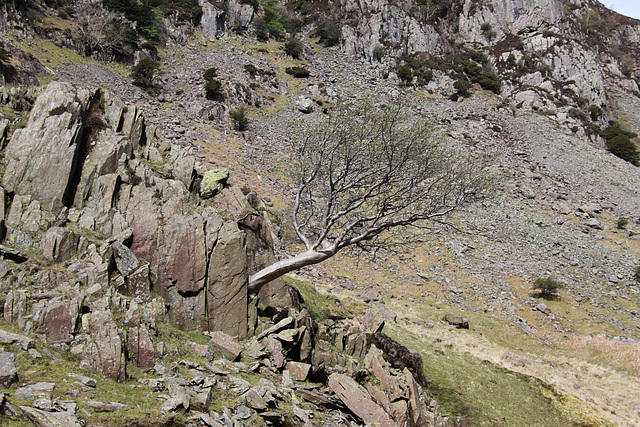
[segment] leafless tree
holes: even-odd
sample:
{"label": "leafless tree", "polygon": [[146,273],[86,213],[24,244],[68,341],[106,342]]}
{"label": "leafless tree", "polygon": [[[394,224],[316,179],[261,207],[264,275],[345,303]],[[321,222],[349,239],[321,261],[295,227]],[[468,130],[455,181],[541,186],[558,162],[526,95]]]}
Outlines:
{"label": "leafless tree", "polygon": [[310,127],[294,145],[293,167],[298,182],[292,213],[293,229],[307,250],[297,255],[277,262],[252,275],[249,280],[249,291],[254,294],[265,284],[291,271],[324,261],[349,246],[367,250],[375,247],[392,235],[392,231],[408,226],[423,227],[434,223],[446,223],[451,213],[486,197],[491,188],[491,179],[483,164],[457,150],[445,146],[432,123],[423,117],[417,116],[403,102],[393,105],[376,105],[371,101],[342,105],[331,115],[316,126]]}
{"label": "leafless tree", "polygon": [[137,35],[130,22],[120,15],[108,10],[98,3],[80,5],[75,14],[75,18],[78,24],[78,41],[85,56],[90,56],[102,60],[123,60],[132,57],[135,51]]}

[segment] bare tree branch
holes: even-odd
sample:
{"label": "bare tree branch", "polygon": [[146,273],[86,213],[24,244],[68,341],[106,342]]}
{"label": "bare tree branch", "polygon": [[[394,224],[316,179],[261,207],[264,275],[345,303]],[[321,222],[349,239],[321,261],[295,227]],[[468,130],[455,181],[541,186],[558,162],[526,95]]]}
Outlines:
{"label": "bare tree branch", "polygon": [[382,235],[389,237],[388,231],[410,226],[423,227],[428,223],[446,224],[451,213],[486,197],[491,187],[491,180],[485,170],[483,163],[443,144],[434,126],[426,119],[414,115],[405,103],[401,101],[394,105],[375,105],[371,100],[357,103],[340,105],[331,116],[314,127],[308,127],[299,142],[293,144],[298,185],[293,208],[293,222],[296,235],[305,245],[306,251],[299,255],[278,262],[251,276],[249,286],[251,292],[257,292],[263,284],[295,269],[324,261],[346,247],[352,246],[364,250],[380,248]]}

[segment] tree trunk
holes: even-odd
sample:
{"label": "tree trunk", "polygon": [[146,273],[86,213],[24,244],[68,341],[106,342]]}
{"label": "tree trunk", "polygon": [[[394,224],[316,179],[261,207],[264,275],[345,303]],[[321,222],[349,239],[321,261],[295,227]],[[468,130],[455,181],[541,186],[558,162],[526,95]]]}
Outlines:
{"label": "tree trunk", "polygon": [[317,264],[329,258],[336,253],[332,251],[307,251],[293,257],[279,261],[263,269],[249,277],[248,291],[250,295],[258,293],[261,287],[267,283],[287,273],[309,265]]}

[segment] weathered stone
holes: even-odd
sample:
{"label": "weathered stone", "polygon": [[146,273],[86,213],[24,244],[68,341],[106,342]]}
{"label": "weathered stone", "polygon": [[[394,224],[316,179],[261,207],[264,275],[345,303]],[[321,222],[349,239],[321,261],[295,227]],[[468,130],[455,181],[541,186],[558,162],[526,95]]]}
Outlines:
{"label": "weathered stone", "polygon": [[32,406],[38,409],[49,412],[52,412],[54,409],[51,399],[47,398],[44,398],[40,399],[36,399],[32,404]]}
{"label": "weathered stone", "polygon": [[297,388],[295,392],[297,396],[306,401],[310,402],[319,407],[325,409],[329,410],[334,409],[338,409],[339,407],[336,403],[323,394],[318,393],[308,390]]}
{"label": "weathered stone", "polygon": [[55,387],[55,383],[44,382],[40,382],[18,388],[13,396],[18,399],[29,400],[34,400],[39,397],[49,397],[53,391]]}
{"label": "weathered stone", "polygon": [[210,223],[220,227],[222,220],[209,210],[201,215],[173,215],[156,235],[148,237],[157,241],[157,249],[153,250],[149,246],[150,253],[145,256],[155,268],[157,277],[155,284],[155,290],[163,296],[169,305],[169,316],[173,324],[182,329],[206,329],[206,302],[205,289],[207,266],[210,250],[206,244],[209,237],[209,232],[213,232],[214,242],[217,229],[211,230],[205,225]]}
{"label": "weathered stone", "polygon": [[26,315],[27,305],[26,291],[22,290],[12,290],[7,293],[7,297],[5,301],[3,314],[5,321],[12,323],[17,323],[22,329],[25,324],[24,316]]}
{"label": "weathered stone", "polygon": [[310,98],[303,95],[299,95],[295,98],[294,102],[299,111],[303,113],[308,114],[313,112],[313,100]]}
{"label": "weathered stone", "polygon": [[311,365],[306,363],[302,363],[293,361],[287,362],[286,368],[289,372],[293,380],[298,381],[306,381],[310,373]]}
{"label": "weathered stone", "polygon": [[117,327],[114,321],[110,310],[92,312],[90,319],[90,326],[92,342],[87,347],[84,352],[85,360],[81,361],[80,367],[96,372],[101,372],[106,376],[119,382],[124,382],[126,375],[126,361],[124,355],[124,349],[123,340],[121,332]]}
{"label": "weathered stone", "polygon": [[155,365],[154,353],[154,349],[152,341],[150,337],[149,331],[146,325],[141,325],[130,329],[128,335],[128,343],[129,353],[133,355],[137,366],[144,369],[152,367]]}
{"label": "weathered stone", "polygon": [[183,402],[181,397],[175,396],[168,399],[161,405],[160,410],[162,411],[171,412],[179,410],[182,406]]}
{"label": "weathered stone", "polygon": [[131,296],[136,297],[148,297],[150,293],[151,289],[151,285],[149,277],[149,264],[144,264],[130,274],[127,278],[127,288]]}
{"label": "weathered stone", "polygon": [[80,167],[80,151],[82,150],[83,120],[92,103],[98,102],[99,92],[95,87],[77,86],[68,83],[52,82],[37,99],[31,112],[27,126],[14,133],[6,149],[7,163],[6,171],[3,177],[3,187],[9,192],[21,194],[29,194],[56,213],[65,205],[73,203],[74,171]]}
{"label": "weathered stone", "polygon": [[271,411],[268,412],[263,412],[258,414],[268,422],[273,424],[274,425],[283,425],[285,420],[285,416],[277,412]]}
{"label": "weathered stone", "polygon": [[112,245],[113,254],[115,259],[117,269],[122,275],[126,277],[133,273],[140,265],[139,260],[129,248],[120,242],[116,241]]}
{"label": "weathered stone", "polygon": [[281,341],[278,340],[272,337],[266,337],[263,343],[271,352],[274,365],[277,369],[281,369],[284,366],[286,362]]}
{"label": "weathered stone", "polygon": [[214,356],[213,352],[210,346],[206,345],[198,344],[190,341],[189,345],[196,353],[199,356],[210,361],[213,360]]}
{"label": "weathered stone", "polygon": [[[110,129],[103,129],[91,142],[92,146],[81,166],[81,175],[73,179],[78,179],[77,186],[72,204],[79,208],[97,206],[98,201],[104,197],[111,202],[111,191],[117,188],[118,181],[113,174],[117,172],[119,162],[123,156],[130,158],[132,154],[132,144],[129,138],[121,134],[116,133]],[[104,175],[112,175],[106,182],[99,179]],[[101,207],[101,214],[107,214],[104,202]],[[107,184],[106,189],[103,184]]]}
{"label": "weathered stone", "polygon": [[457,316],[451,313],[447,313],[443,318],[444,321],[450,325],[451,325],[459,329],[469,329],[469,323],[467,318]]}
{"label": "weathered stone", "polygon": [[91,407],[93,409],[97,412],[113,412],[123,408],[127,407],[127,405],[116,402],[110,402],[108,403],[90,400],[85,402],[87,406]]}
{"label": "weathered stone", "polygon": [[207,387],[201,392],[196,395],[191,401],[191,407],[197,410],[208,411],[213,395],[211,387]]}
{"label": "weathered stone", "polygon": [[82,425],[74,414],[69,412],[47,412],[36,408],[24,406],[19,406],[28,419],[34,423],[38,427],[82,427]]}
{"label": "weathered stone", "polygon": [[52,262],[60,262],[68,260],[75,255],[78,241],[78,237],[75,233],[68,229],[63,227],[51,227],[46,233],[41,243],[41,247],[44,258]]}
{"label": "weathered stone", "polygon": [[199,3],[202,8],[202,16],[200,21],[200,25],[204,34],[209,37],[219,37],[223,34],[225,21],[224,18],[224,10],[219,5],[215,5],[205,0],[199,0]]}
{"label": "weathered stone", "polygon": [[222,331],[229,335],[244,339],[247,333],[248,301],[247,283],[246,254],[244,242],[244,235],[235,224],[225,223],[219,230],[215,246],[210,257],[207,293],[207,307],[210,331]]}
{"label": "weathered stone", "polygon": [[240,355],[242,351],[242,348],[237,342],[234,338],[220,331],[214,331],[207,334],[211,338],[210,342],[211,346],[225,358],[232,361],[236,360]]}
{"label": "weathered stone", "polygon": [[194,168],[195,164],[195,158],[190,152],[186,151],[182,151],[175,160],[173,164],[173,174],[175,178],[183,182],[187,190],[191,191],[193,187],[194,182],[196,175]]}
{"label": "weathered stone", "polygon": [[547,305],[543,303],[540,303],[535,306],[535,309],[545,314],[550,314],[552,311]]}
{"label": "weathered stone", "polygon": [[123,124],[122,122],[121,132],[125,134],[131,142],[132,148],[136,151],[139,147],[139,146],[144,144],[143,136],[145,135],[145,129],[144,118],[141,110],[134,106],[128,106],[124,114]]}
{"label": "weathered stone", "polygon": [[271,334],[277,333],[290,326],[294,323],[294,319],[292,317],[288,317],[283,319],[274,325],[268,328],[260,334],[257,338],[259,340]]}
{"label": "weathered stone", "polygon": [[409,406],[406,400],[402,399],[397,401],[390,404],[390,410],[388,411],[399,426],[406,426],[411,425],[411,414],[409,410]]}
{"label": "weathered stone", "polygon": [[16,249],[10,248],[4,245],[0,245],[0,256],[6,259],[9,259],[18,263],[22,263],[28,259],[28,256],[24,253]]}
{"label": "weathered stone", "polygon": [[200,184],[200,198],[207,199],[213,197],[223,189],[225,183],[229,176],[229,170],[226,168],[220,168],[212,170],[205,173]]}
{"label": "weathered stone", "polygon": [[0,393],[0,415],[9,416],[14,416],[18,415],[18,413],[8,401],[5,393]]}
{"label": "weathered stone", "polygon": [[388,367],[388,363],[383,359],[382,352],[374,345],[372,345],[369,350],[365,359],[365,368],[378,378],[381,385],[389,396],[392,401],[394,401],[400,398],[404,395],[399,379],[390,373]]}
{"label": "weathered stone", "polygon": [[404,370],[405,377],[405,381],[408,386],[409,392],[409,406],[412,419],[412,425],[419,426],[424,426],[428,425],[427,412],[425,403],[423,399],[421,399],[421,389],[414,377],[406,367]]}
{"label": "weathered stone", "polygon": [[17,380],[17,372],[14,361],[14,354],[9,352],[4,352],[0,352],[0,387],[4,388],[8,388],[11,384]]}
{"label": "weathered stone", "polygon": [[68,377],[72,378],[78,381],[81,385],[92,388],[95,388],[97,384],[96,382],[97,381],[92,378],[83,375],[70,373],[69,372]]}
{"label": "weathered stone", "polygon": [[397,426],[391,418],[379,405],[374,402],[368,392],[352,378],[343,374],[333,373],[328,377],[328,385],[346,406],[360,419],[367,424],[390,427]]}
{"label": "weathered stone", "polygon": [[0,344],[12,344],[25,350],[25,351],[36,346],[34,340],[28,337],[0,330]]}
{"label": "weathered stone", "polygon": [[244,396],[246,403],[252,408],[259,411],[263,411],[267,409],[267,403],[260,393],[258,393],[254,387],[249,390]]}
{"label": "weathered stone", "polygon": [[38,322],[37,331],[45,334],[47,342],[51,343],[71,340],[79,325],[79,316],[80,308],[77,300],[52,299],[48,302]]}
{"label": "weathered stone", "polygon": [[382,297],[377,291],[371,290],[367,290],[359,295],[359,298],[363,301],[367,303],[372,302],[378,302],[382,301]]}

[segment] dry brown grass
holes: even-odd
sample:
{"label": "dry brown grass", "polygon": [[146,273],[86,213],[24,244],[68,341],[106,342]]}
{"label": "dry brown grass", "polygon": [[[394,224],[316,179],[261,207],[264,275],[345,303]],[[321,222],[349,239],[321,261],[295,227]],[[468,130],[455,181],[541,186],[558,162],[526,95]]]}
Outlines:
{"label": "dry brown grass", "polygon": [[640,372],[640,345],[618,341],[604,337],[596,336],[575,336],[570,338],[570,345],[576,347],[597,352],[599,358],[614,365],[623,366],[631,366]]}

